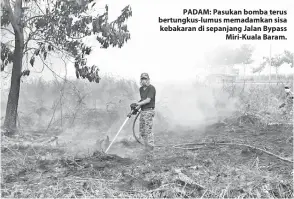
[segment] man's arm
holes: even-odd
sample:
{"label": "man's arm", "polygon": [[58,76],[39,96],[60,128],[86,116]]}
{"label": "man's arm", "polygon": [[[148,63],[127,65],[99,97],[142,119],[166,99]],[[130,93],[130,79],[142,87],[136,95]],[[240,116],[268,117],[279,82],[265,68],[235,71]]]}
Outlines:
{"label": "man's arm", "polygon": [[147,97],[146,99],[142,101],[141,100],[136,104],[139,106],[141,106],[147,104],[151,101],[151,100],[152,99]]}
{"label": "man's arm", "polygon": [[[150,103],[145,101],[148,99],[143,100],[141,99],[135,104],[138,106],[141,106],[147,103]],[[141,89],[140,87],[139,91],[140,93],[140,89]],[[140,95],[140,97],[141,97],[141,96]],[[151,99],[150,98],[150,100],[151,100]],[[140,107],[138,107],[138,108],[139,108]]]}
{"label": "man's arm", "polygon": [[153,86],[152,89],[149,90],[147,94],[147,98],[144,100],[138,102],[137,105],[140,106],[150,103],[152,97],[153,98],[155,95],[155,89]]}

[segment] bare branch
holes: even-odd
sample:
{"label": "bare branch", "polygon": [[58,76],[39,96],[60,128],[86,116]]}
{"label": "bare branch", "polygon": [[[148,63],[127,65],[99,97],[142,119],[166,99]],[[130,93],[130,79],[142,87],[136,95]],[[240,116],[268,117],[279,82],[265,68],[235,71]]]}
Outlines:
{"label": "bare branch", "polygon": [[28,37],[26,41],[25,40],[24,48],[26,48],[27,47],[30,40],[32,40],[33,36],[35,36],[38,31],[39,30],[35,30],[35,31],[30,32]]}
{"label": "bare branch", "polygon": [[1,29],[7,31],[12,34],[14,35],[15,33],[12,31],[4,27],[1,27]]}
{"label": "bare branch", "polygon": [[10,72],[2,71],[2,73],[7,73],[5,74],[11,75],[13,73]]}
{"label": "bare branch", "polygon": [[[75,58],[72,55],[67,52],[66,51],[66,50],[60,48],[53,44],[53,42],[48,41],[48,37],[46,40],[46,38],[42,38],[42,36],[41,35],[37,35],[41,38],[36,39],[38,38],[34,38],[34,39],[31,37],[35,36],[38,31],[37,29],[36,31],[35,31],[31,34],[30,32],[29,37],[25,43],[25,48],[29,47],[28,46],[28,42],[31,41],[37,41],[45,43],[50,45],[59,51],[65,54],[70,57]],[[25,52],[27,52],[33,49],[38,49],[36,48],[30,47],[32,48],[28,48]]]}
{"label": "bare branch", "polygon": [[69,34],[68,37],[75,40],[82,39],[88,37],[86,34],[86,36],[78,37],[71,37]]}
{"label": "bare branch", "polygon": [[183,148],[180,146],[197,145],[202,145],[206,146],[211,145],[221,145],[244,146],[250,148],[254,150],[258,150],[267,154],[275,157],[281,160],[291,163],[293,163],[293,161],[277,155],[273,153],[257,147],[246,144],[241,143],[223,142],[211,142],[207,143],[208,142],[204,143],[190,143],[174,145],[173,147],[175,148],[179,148],[189,150],[196,150],[201,148],[203,147],[187,148]]}
{"label": "bare branch", "polygon": [[36,5],[42,13],[44,16],[45,14],[38,4],[36,0],[34,0],[34,1]]}
{"label": "bare branch", "polygon": [[36,70],[33,72],[38,73],[42,73],[45,67],[44,63],[43,63],[41,71],[36,71]]}
{"label": "bare branch", "polygon": [[24,25],[25,25],[30,21],[37,18],[42,17],[44,17],[44,15],[36,15],[38,16],[34,16],[30,18],[28,18],[25,22],[24,20]]}
{"label": "bare branch", "polygon": [[13,11],[11,7],[10,2],[9,0],[4,0],[4,6],[5,6],[8,13],[8,16],[11,23],[15,31],[18,31],[16,32],[20,33],[20,31],[17,25],[16,20],[13,14]]}
{"label": "bare branch", "polygon": [[8,44],[12,42],[13,44],[14,40],[8,40],[10,41],[3,42],[1,43],[5,43],[4,44],[13,48],[14,48],[14,46],[10,44]]}
{"label": "bare branch", "polygon": [[31,48],[26,48],[28,49],[24,50],[24,54],[30,51],[31,50],[37,50],[39,48],[29,47]]}
{"label": "bare branch", "polygon": [[68,80],[62,77],[53,71],[54,70],[50,68],[47,63],[46,64],[44,59],[41,58],[43,57],[40,57],[40,58],[43,63],[53,74],[66,82],[68,82],[73,85],[74,89],[78,90],[78,89],[75,85],[75,84]]}
{"label": "bare branch", "polygon": [[[53,44],[53,42],[48,41],[49,38],[45,38],[41,35],[38,35],[39,39],[35,38],[34,39],[32,38],[38,34],[36,33],[40,30],[36,30],[34,31],[29,27],[28,27],[31,31],[27,40],[25,43],[25,49],[28,45],[28,42],[34,40],[34,41],[38,41],[49,44],[56,49],[67,55],[71,57],[74,57],[68,53],[63,49],[60,48]],[[47,37],[51,36],[49,35],[47,35]]]}

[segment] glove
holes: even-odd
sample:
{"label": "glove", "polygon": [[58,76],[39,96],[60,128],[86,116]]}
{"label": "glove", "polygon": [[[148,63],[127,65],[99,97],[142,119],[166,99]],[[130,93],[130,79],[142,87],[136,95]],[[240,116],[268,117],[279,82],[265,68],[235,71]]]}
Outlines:
{"label": "glove", "polygon": [[131,109],[131,110],[135,110],[137,106],[137,103],[133,103],[130,105]]}
{"label": "glove", "polygon": [[130,105],[131,109],[131,113],[128,114],[128,116],[129,118],[132,114],[135,115],[138,113],[138,107],[137,103],[133,103]]}

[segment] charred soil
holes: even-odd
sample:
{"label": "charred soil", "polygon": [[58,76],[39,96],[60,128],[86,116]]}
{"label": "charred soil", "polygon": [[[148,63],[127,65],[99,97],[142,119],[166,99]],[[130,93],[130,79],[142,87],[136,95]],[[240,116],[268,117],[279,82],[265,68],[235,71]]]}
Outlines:
{"label": "charred soil", "polygon": [[[77,157],[68,155],[65,149],[60,146],[44,146],[22,145],[24,139],[28,139],[29,136],[14,138],[8,138],[2,135],[2,169],[1,196],[9,198],[14,197],[27,197],[31,198],[40,197],[140,197],[191,197],[218,198],[222,197],[229,198],[235,197],[266,198],[272,197],[285,198],[293,198],[293,136],[293,126],[287,125],[268,125],[260,127],[232,123],[218,123],[206,127],[204,133],[197,133],[197,129],[187,130],[183,129],[179,132],[156,132],[156,143],[159,145],[155,148],[153,156],[141,154],[141,146],[133,141],[126,141],[115,144],[123,150],[128,150],[128,156],[122,157],[116,155],[97,152],[84,157]],[[253,147],[259,148],[272,153],[277,156],[270,155]],[[278,158],[275,156],[284,157],[286,161]],[[246,147],[247,144],[254,148]]]}

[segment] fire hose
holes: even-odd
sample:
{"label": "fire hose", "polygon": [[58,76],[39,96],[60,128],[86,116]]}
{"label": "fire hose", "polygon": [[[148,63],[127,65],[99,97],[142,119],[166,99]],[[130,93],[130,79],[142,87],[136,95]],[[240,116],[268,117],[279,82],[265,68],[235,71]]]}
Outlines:
{"label": "fire hose", "polygon": [[141,112],[140,110],[136,115],[133,122],[133,128],[132,126],[133,135],[137,142],[143,145],[143,144],[136,135],[135,131],[135,127],[136,121]]}
{"label": "fire hose", "polygon": [[135,131],[135,127],[136,121],[141,112],[141,110],[139,109],[137,109],[137,107],[136,103],[134,103],[130,105],[131,109],[131,112],[128,114],[126,119],[115,136],[114,138],[105,151],[106,154],[107,152],[110,148],[120,132],[121,132],[122,129],[127,122],[129,118],[133,115],[136,115],[133,123],[133,129],[132,127],[133,133],[133,135],[137,142],[141,144],[143,144],[136,135]]}

